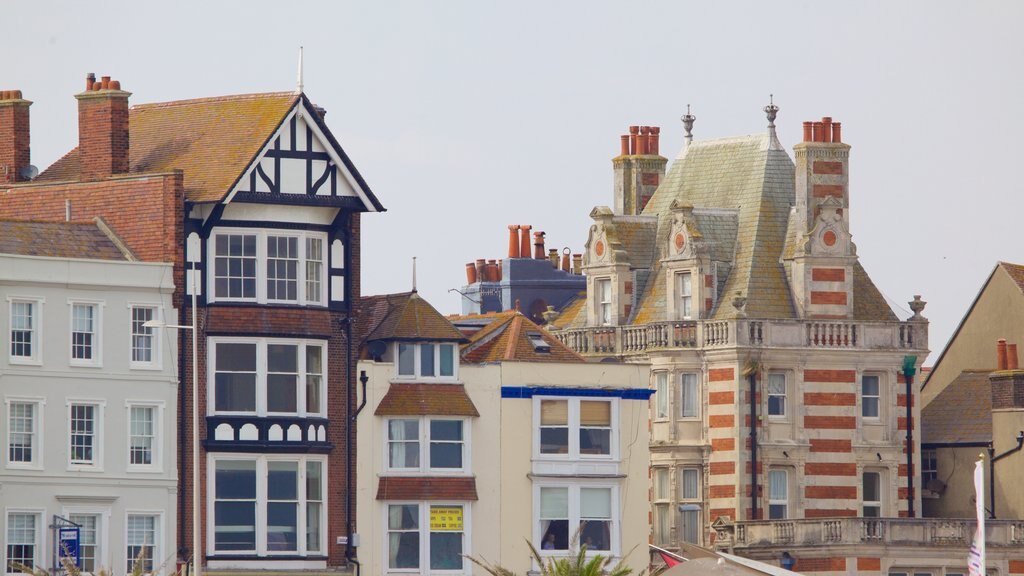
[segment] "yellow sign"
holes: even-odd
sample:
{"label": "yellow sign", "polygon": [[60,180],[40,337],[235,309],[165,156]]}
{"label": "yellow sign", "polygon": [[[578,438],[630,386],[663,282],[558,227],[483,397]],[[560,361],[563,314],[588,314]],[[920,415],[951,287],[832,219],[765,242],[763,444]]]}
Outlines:
{"label": "yellow sign", "polygon": [[432,506],[430,510],[430,527],[431,531],[463,531],[463,509],[461,506],[457,507],[438,507]]}

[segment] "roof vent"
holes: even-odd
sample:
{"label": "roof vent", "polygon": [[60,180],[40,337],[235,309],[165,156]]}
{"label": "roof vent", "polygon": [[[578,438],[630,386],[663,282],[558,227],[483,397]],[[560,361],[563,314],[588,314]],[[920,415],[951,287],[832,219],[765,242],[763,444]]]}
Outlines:
{"label": "roof vent", "polygon": [[550,353],[551,349],[550,345],[545,341],[541,333],[536,331],[528,331],[527,335],[533,347],[535,352],[542,353]]}

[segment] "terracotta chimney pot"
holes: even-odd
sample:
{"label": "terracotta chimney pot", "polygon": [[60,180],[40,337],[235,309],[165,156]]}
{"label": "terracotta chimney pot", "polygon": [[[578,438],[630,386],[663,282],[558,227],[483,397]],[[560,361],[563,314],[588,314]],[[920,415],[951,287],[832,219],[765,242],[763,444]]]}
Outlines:
{"label": "terracotta chimney pot", "polygon": [[1008,363],[1007,350],[1007,344],[1005,339],[999,339],[997,342],[997,370],[1007,370]]}
{"label": "terracotta chimney pot", "polygon": [[520,244],[519,257],[524,258],[529,258],[531,253],[531,249],[530,245],[531,241],[531,235],[532,225],[520,225]]}
{"label": "terracotta chimney pot", "polygon": [[544,241],[545,232],[541,231],[533,232],[534,240],[534,259],[545,259],[545,239]]}
{"label": "terracotta chimney pot", "polygon": [[841,123],[835,121],[832,125],[832,143],[842,143],[841,132]]}
{"label": "terracotta chimney pot", "polygon": [[467,285],[471,285],[477,283],[477,273],[475,264],[472,262],[466,264]]}
{"label": "terracotta chimney pot", "polygon": [[519,225],[508,225],[509,234],[508,247],[508,258],[516,258],[520,257],[519,229]]}
{"label": "terracotta chimney pot", "polygon": [[1017,370],[1019,367],[1019,361],[1017,349],[1017,345],[1015,344],[1007,344],[1007,370]]}
{"label": "terracotta chimney pot", "polygon": [[803,123],[803,142],[811,142],[813,138],[813,123],[808,121]]}

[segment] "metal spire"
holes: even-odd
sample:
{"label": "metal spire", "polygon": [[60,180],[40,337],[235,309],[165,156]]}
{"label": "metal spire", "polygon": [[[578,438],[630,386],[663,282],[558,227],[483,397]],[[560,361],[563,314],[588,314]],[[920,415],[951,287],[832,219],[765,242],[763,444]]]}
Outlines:
{"label": "metal spire", "polygon": [[303,48],[304,47],[300,46],[298,64],[296,94],[300,94],[304,92],[303,73]]}
{"label": "metal spire", "polygon": [[415,293],[417,292],[416,271],[416,258],[415,255],[412,259],[412,292]]}
{"label": "metal spire", "polygon": [[688,146],[691,143],[693,138],[692,131],[694,122],[696,117],[690,113],[690,106],[688,103],[687,108],[687,113],[681,117],[681,121],[683,122],[686,132],[685,139]]}

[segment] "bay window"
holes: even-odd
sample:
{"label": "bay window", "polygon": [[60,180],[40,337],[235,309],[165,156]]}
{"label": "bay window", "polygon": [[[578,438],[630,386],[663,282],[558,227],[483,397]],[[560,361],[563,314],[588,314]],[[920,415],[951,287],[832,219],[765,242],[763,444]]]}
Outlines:
{"label": "bay window", "polygon": [[698,395],[698,381],[696,373],[684,373],[680,375],[680,418],[696,418],[698,415],[698,406],[700,405]]}
{"label": "bay window", "polygon": [[430,343],[400,342],[396,344],[397,376],[400,379],[441,380],[452,380],[456,379],[457,363],[457,351],[455,343],[446,343],[442,342]]}
{"label": "bay window", "polygon": [[577,546],[586,546],[588,551],[599,551],[616,555],[618,551],[618,539],[619,519],[616,504],[617,488],[605,485],[569,484],[565,485],[540,485],[536,487],[536,502],[535,545],[542,554],[564,552],[568,551],[573,538],[578,535]]}
{"label": "bay window", "polygon": [[660,420],[667,419],[669,414],[669,403],[668,374],[665,372],[659,372],[655,374],[655,418]]}
{"label": "bay window", "polygon": [[304,305],[323,305],[326,297],[324,246],[326,242],[326,234],[317,232],[282,230],[233,230],[214,232],[210,242],[212,268],[210,292],[214,300],[229,301],[253,301],[263,303],[285,303]]}
{"label": "bay window", "polygon": [[387,456],[388,468],[393,471],[429,471],[454,472],[468,470],[465,433],[467,429],[464,420],[436,418],[394,418],[386,421],[387,431]]}
{"label": "bay window", "polygon": [[211,339],[210,353],[213,376],[213,408],[215,413],[254,413],[260,415],[274,414],[308,416],[323,416],[325,395],[324,385],[325,377],[324,345],[320,342],[270,339],[245,340],[232,338]]}
{"label": "bay window", "polygon": [[571,458],[610,457],[618,451],[613,440],[618,438],[614,430],[617,420],[617,404],[612,399],[550,398],[538,398],[535,402],[535,418],[538,423],[535,433],[535,453],[541,457],[560,456]]}
{"label": "bay window", "polygon": [[701,469],[693,467],[679,468],[680,479],[679,483],[680,539],[685,542],[700,545],[703,528],[700,521],[702,506],[700,487]]}
{"label": "bay window", "polygon": [[452,503],[419,502],[415,503],[396,503],[387,505],[386,541],[387,569],[398,571],[425,574],[434,574],[440,572],[463,572],[465,568],[464,556],[470,553],[466,546],[467,514],[468,507],[464,504]]}
{"label": "bay window", "polygon": [[322,555],[324,547],[326,461],[324,457],[280,456],[261,455],[248,458],[237,456],[214,458],[211,497],[213,501],[212,525],[214,554],[245,554],[272,555],[277,554]]}

